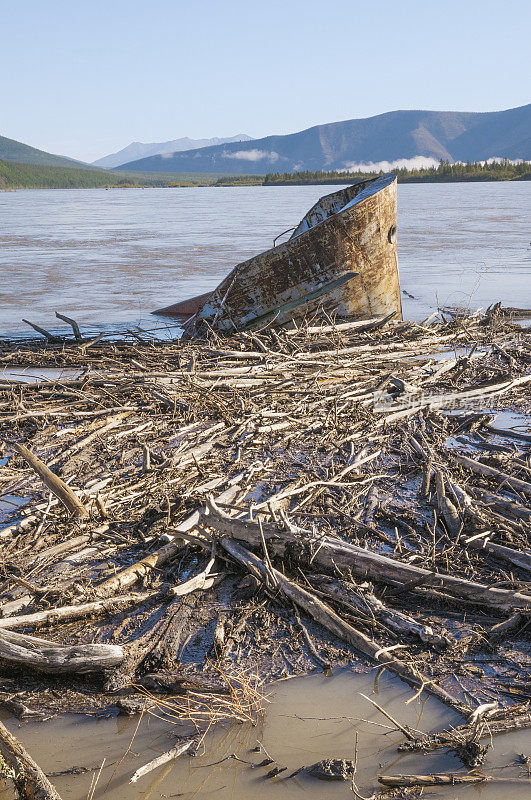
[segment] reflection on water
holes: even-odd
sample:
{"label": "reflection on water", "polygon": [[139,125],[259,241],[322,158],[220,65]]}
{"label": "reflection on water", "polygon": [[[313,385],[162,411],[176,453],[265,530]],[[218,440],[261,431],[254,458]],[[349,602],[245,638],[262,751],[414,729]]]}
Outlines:
{"label": "reflection on water", "polygon": [[[136,769],[174,745],[167,728],[155,719],[142,723],[130,751],[117,767],[129,745],[137,724],[137,719],[120,717],[116,720],[90,721],[72,716],[42,724],[9,725],[48,774],[56,773],[74,766],[98,769],[105,757],[106,762],[94,797],[121,800],[175,797],[224,800],[276,800],[279,796],[289,800],[331,800],[354,797],[348,783],[318,781],[302,773],[291,779],[280,777],[268,780],[264,777],[273,765],[255,768],[232,757],[257,764],[269,754],[279,765],[287,767],[286,776],[303,765],[310,765],[326,757],[353,758],[356,738],[358,733],[358,768],[356,781],[361,793],[368,797],[377,786],[375,776],[382,772],[388,774],[463,771],[461,762],[442,751],[425,755],[410,755],[397,752],[397,746],[404,738],[381,713],[360,696],[359,691],[372,697],[402,723],[427,733],[461,721],[456,715],[431,697],[405,704],[414,694],[408,686],[384,673],[375,680],[375,673],[360,675],[344,672],[329,678],[319,675],[284,682],[275,686],[263,725],[258,728],[235,726],[219,729],[206,738],[204,747],[194,759],[184,756],[143,777],[132,786],[128,780]],[[520,773],[517,767],[501,770],[529,745],[529,732],[521,732],[495,738],[485,765],[486,774],[515,777]],[[85,800],[94,771],[83,774],[57,776],[52,779],[64,800]],[[499,797],[499,785],[430,791],[428,797],[491,800]],[[503,789],[506,800],[518,800],[529,787],[509,786]],[[264,746],[262,752],[252,752],[258,741]]]}
{"label": "reflection on water", "polygon": [[492,424],[499,429],[514,431],[525,434],[530,434],[531,432],[528,420],[526,415],[517,412],[504,410],[495,412]]}
{"label": "reflection on water", "polygon": [[[18,495],[4,494],[0,500],[0,523],[4,523],[16,510],[27,503],[27,499],[23,498]],[[7,457],[3,458],[0,458],[0,467],[7,463],[8,459]]]}
{"label": "reflection on water", "polygon": [[[149,316],[151,310],[214,288],[234,264],[272,246],[275,236],[296,223],[321,195],[338,187],[303,186],[299,187],[261,187],[102,190],[43,190],[0,193],[0,333],[29,330],[21,321],[22,316],[54,329],[55,309],[71,315],[84,323],[95,323],[97,328],[140,324],[143,328],[172,324]],[[518,307],[531,307],[530,190],[529,183],[494,183],[405,185],[399,186],[399,258],[405,317],[421,319],[439,305],[458,304],[487,305],[496,300]]]}

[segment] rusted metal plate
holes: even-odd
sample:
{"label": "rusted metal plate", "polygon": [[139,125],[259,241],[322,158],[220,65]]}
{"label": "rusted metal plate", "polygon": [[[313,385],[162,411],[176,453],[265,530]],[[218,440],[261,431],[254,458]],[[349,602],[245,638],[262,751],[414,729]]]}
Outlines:
{"label": "rusted metal plate", "polygon": [[189,333],[200,332],[205,323],[214,328],[229,331],[271,323],[282,324],[291,319],[301,318],[319,308],[338,316],[366,318],[395,312],[401,318],[401,306],[397,259],[396,225],[397,203],[396,176],[386,175],[345,188],[322,198],[303,218],[288,241],[237,265],[200,307],[189,327]]}
{"label": "rusted metal plate", "polygon": [[152,313],[156,314],[171,316],[180,316],[188,318],[197,312],[208,298],[211,296],[211,292],[203,294],[184,301],[178,302],[162,309],[158,309]]}

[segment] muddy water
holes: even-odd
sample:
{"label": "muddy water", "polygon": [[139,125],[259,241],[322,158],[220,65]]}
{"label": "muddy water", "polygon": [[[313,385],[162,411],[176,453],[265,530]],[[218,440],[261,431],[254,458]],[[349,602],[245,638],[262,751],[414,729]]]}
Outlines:
{"label": "muddy water", "polygon": [[[52,190],[0,193],[0,333],[30,331],[21,321],[22,316],[55,330],[54,311],[60,310],[94,326],[85,331],[140,325],[144,328],[172,324],[150,316],[151,310],[214,288],[236,263],[272,246],[275,236],[297,222],[318,197],[338,187],[305,186],[297,187],[265,187],[114,190]],[[438,304],[485,306],[498,299],[511,306],[531,307],[530,187],[528,183],[401,185],[399,189],[399,258],[405,317],[420,319],[431,313]]]}
{"label": "muddy water", "polygon": [[[121,800],[176,797],[224,800],[272,800],[277,798],[315,800],[353,797],[348,783],[320,781],[301,773],[295,778],[266,780],[264,776],[272,767],[255,768],[229,757],[234,754],[246,762],[259,763],[266,755],[252,751],[259,741],[277,763],[288,768],[286,775],[303,765],[309,765],[327,757],[353,758],[356,734],[358,738],[357,788],[367,796],[377,787],[376,774],[422,773],[463,769],[456,758],[443,752],[420,756],[398,753],[397,746],[404,738],[359,692],[369,695],[400,721],[426,733],[459,722],[456,715],[428,696],[405,705],[413,693],[409,687],[384,672],[375,683],[375,672],[363,676],[342,671],[331,678],[317,675],[282,682],[270,690],[270,703],[263,723],[257,728],[235,725],[219,729],[205,739],[205,749],[193,758],[185,756],[162,767],[131,785],[129,779],[136,769],[173,745],[171,730],[156,719],[143,720],[129,752],[117,766],[128,748],[137,725],[137,719],[124,717],[96,721],[74,716],[39,724],[8,722],[9,727],[22,741],[47,773],[57,773],[74,767],[88,767],[92,771],[81,774],[56,776],[52,779],[64,800],[85,800],[95,772],[106,758],[94,797]],[[484,768],[487,774],[516,778],[521,773],[522,767],[501,768],[513,761],[519,752],[531,751],[531,737],[528,732],[496,737]],[[447,788],[428,793],[433,798],[478,798],[492,800],[500,797],[500,785]],[[503,786],[504,800],[531,797],[531,783],[524,786]],[[10,794],[0,795],[1,800],[8,800]]]}

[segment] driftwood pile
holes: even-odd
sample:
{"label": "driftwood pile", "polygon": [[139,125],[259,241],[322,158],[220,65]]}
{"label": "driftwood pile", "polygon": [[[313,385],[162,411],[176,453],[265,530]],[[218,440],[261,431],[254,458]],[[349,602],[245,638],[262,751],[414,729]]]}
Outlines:
{"label": "driftwood pile", "polygon": [[[259,691],[247,683],[251,672],[264,680],[347,664],[361,670],[378,664],[443,701],[467,720],[463,727],[422,739],[407,737],[407,748],[462,747],[464,763],[474,763],[482,735],[531,725],[528,684],[531,667],[528,640],[531,611],[531,436],[524,424],[531,405],[531,334],[495,308],[485,313],[430,319],[421,324],[376,320],[338,324],[317,319],[299,328],[235,334],[231,338],[165,342],[138,333],[133,340],[83,342],[82,336],[0,343],[0,488],[5,518],[0,533],[0,705],[21,717],[71,710],[99,713],[134,712],[164,696],[174,698],[173,717],[181,715],[204,731],[209,694],[229,716],[228,691],[245,720],[259,712]],[[503,408],[522,415],[520,430],[499,426],[493,415]],[[45,381],[26,378],[26,368],[56,369]],[[245,687],[244,699],[233,686],[236,675]]]}

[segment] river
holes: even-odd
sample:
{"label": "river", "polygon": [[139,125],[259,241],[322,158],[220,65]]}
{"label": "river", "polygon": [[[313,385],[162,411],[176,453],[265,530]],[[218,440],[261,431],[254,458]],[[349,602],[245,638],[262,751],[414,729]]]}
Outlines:
{"label": "river", "polygon": [[[272,246],[274,237],[296,223],[320,196],[338,187],[300,186],[296,187],[265,187],[86,190],[37,190],[0,193],[0,331],[2,335],[32,331],[20,320],[24,317],[56,331],[55,310],[71,315],[83,324],[85,332],[140,327],[145,329],[172,324],[150,315],[154,309],[214,288],[236,263]],[[531,188],[528,182],[504,182],[496,183],[412,184],[399,186],[399,263],[405,318],[421,320],[441,305],[486,306],[500,299],[507,306],[531,307]]]}

